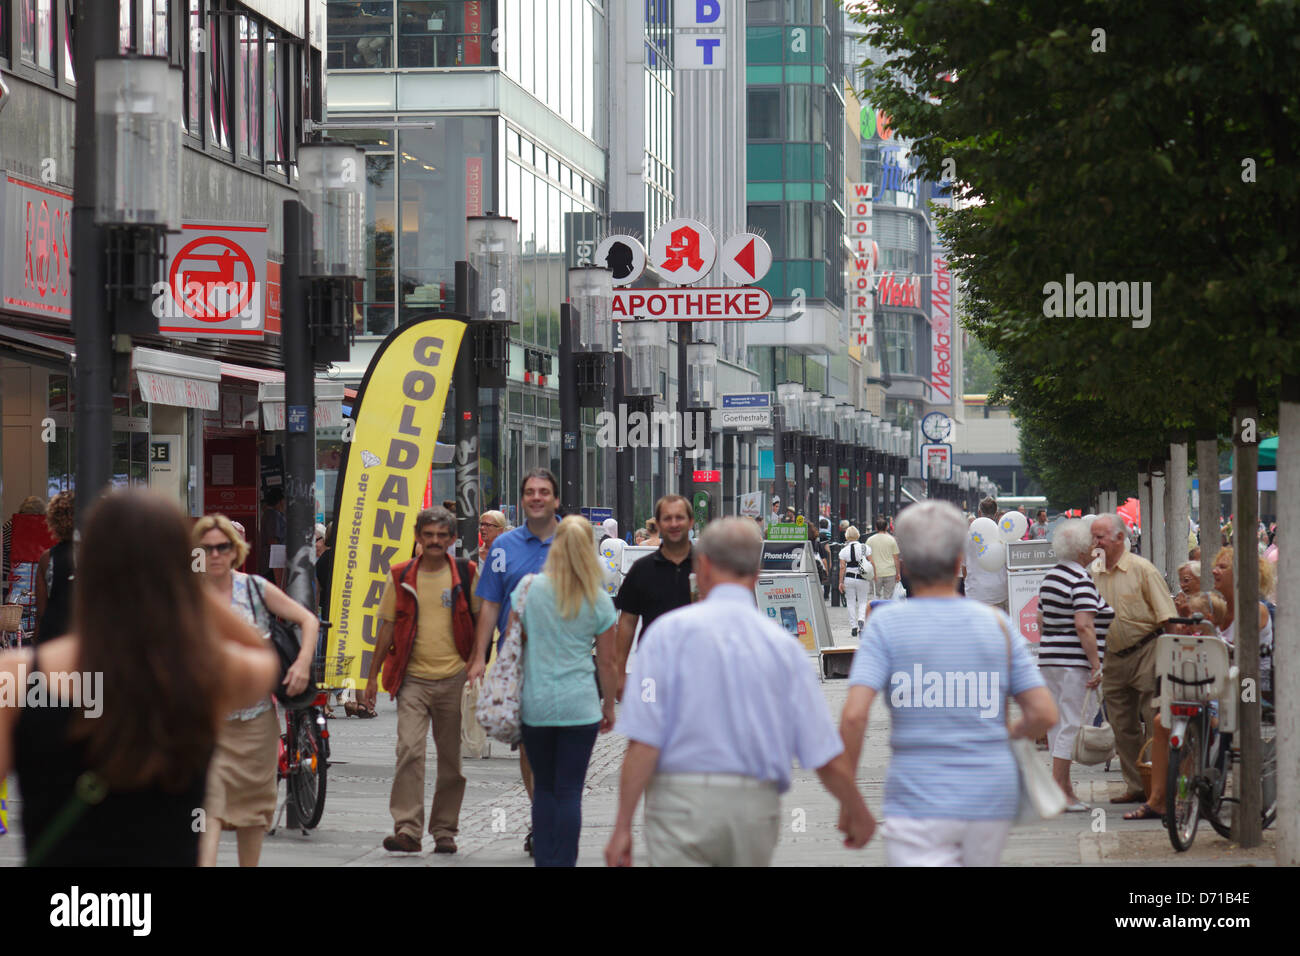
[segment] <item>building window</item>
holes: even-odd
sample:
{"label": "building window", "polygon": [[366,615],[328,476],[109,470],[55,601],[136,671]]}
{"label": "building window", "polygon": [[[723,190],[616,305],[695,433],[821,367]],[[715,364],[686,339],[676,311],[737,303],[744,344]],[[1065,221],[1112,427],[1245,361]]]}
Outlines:
{"label": "building window", "polygon": [[750,140],[775,140],[781,138],[781,92],[779,88],[749,89],[747,96],[747,120],[748,126],[747,135]]}
{"label": "building window", "polygon": [[774,259],[780,259],[787,256],[781,219],[781,206],[777,204],[749,205],[747,210],[748,230],[765,238],[771,250]]}
{"label": "building window", "polygon": [[496,26],[496,4],[485,0],[397,0],[397,25],[398,66],[405,68],[433,68],[495,66],[497,62],[493,32]]}
{"label": "building window", "polygon": [[20,0],[20,54],[23,61],[43,70],[53,71],[54,16],[53,0]]}
{"label": "building window", "polygon": [[236,98],[238,111],[239,145],[240,156],[259,161],[262,155],[261,142],[261,111],[260,28],[257,21],[241,15],[238,19],[239,43],[236,75],[237,85]]}
{"label": "building window", "polygon": [[169,28],[170,24],[168,0],[143,0],[143,10],[144,16],[140,24],[141,47],[144,54],[151,55],[166,56],[169,52]]}
{"label": "building window", "polygon": [[392,2],[358,2],[354,0],[331,0],[328,4],[328,32],[327,69],[374,69],[387,68],[393,65],[392,55],[394,23]]}
{"label": "building window", "polygon": [[203,77],[201,56],[203,41],[200,0],[189,0],[189,14],[186,33],[186,47],[187,51],[185,75],[185,128],[196,137],[201,136],[201,122]]}
{"label": "building window", "polygon": [[228,18],[220,15],[215,8],[209,11],[207,34],[207,58],[209,75],[208,134],[208,145],[227,150],[231,149],[229,119],[231,95],[230,80],[231,76],[230,57],[231,52],[227,29]]}
{"label": "building window", "polygon": [[356,333],[362,335],[384,336],[394,328],[394,265],[396,253],[396,189],[394,135],[393,130],[335,130],[331,138],[356,144],[366,150],[366,271],[361,302],[361,324]]}
{"label": "building window", "polygon": [[892,374],[918,375],[916,359],[915,332],[912,314],[890,313],[886,312],[881,315],[882,338],[881,359],[885,370]]}
{"label": "building window", "polygon": [[285,113],[286,97],[283,72],[288,52],[279,45],[276,32],[268,26],[265,32],[266,39],[265,50],[266,71],[265,106],[265,150],[268,165],[283,166],[286,154],[285,147]]}
{"label": "building window", "polygon": [[76,0],[64,0],[65,26],[63,37],[63,60],[64,78],[68,83],[75,84],[74,44],[75,18]]}

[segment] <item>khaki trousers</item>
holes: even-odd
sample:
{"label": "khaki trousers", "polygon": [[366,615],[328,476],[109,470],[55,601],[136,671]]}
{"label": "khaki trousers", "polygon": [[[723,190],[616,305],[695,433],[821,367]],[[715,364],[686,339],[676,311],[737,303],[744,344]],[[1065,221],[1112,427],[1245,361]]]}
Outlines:
{"label": "khaki trousers", "polygon": [[775,784],[732,775],[656,774],[647,789],[645,808],[645,833],[650,867],[691,866],[762,867],[769,866],[780,835],[780,798]]}
{"label": "khaki trousers", "polygon": [[427,680],[406,675],[397,693],[398,712],[396,764],[390,802],[395,835],[406,834],[418,842],[423,838],[426,742],[431,724],[437,759],[437,776],[428,832],[436,839],[458,834],[458,818],[466,786],[461,764],[461,708],[467,673],[463,670],[455,676],[439,680]]}
{"label": "khaki trousers", "polygon": [[1145,793],[1137,764],[1139,752],[1145,740],[1154,730],[1154,706],[1156,641],[1152,640],[1135,653],[1122,657],[1107,652],[1103,669],[1102,691],[1107,716],[1115,735],[1115,743],[1127,792]]}

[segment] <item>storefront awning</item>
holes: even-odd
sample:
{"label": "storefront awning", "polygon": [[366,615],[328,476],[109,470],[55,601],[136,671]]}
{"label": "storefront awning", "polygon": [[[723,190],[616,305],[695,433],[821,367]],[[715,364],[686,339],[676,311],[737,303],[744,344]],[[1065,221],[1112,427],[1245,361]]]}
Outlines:
{"label": "storefront awning", "polygon": [[[345,389],[342,382],[316,379],[314,388],[316,402],[315,415],[316,428],[342,427],[343,423],[343,404]],[[259,385],[258,398],[262,408],[264,429],[268,431],[283,431],[287,428],[284,398],[284,384],[282,380],[277,382],[268,382]]]}
{"label": "storefront awning", "polygon": [[216,411],[219,407],[219,385],[221,377],[221,363],[184,354],[138,347],[133,350],[132,361],[142,398],[145,402]]}
{"label": "storefront awning", "polygon": [[22,362],[65,374],[68,374],[75,357],[75,346],[73,342],[61,338],[0,326],[0,357]]}

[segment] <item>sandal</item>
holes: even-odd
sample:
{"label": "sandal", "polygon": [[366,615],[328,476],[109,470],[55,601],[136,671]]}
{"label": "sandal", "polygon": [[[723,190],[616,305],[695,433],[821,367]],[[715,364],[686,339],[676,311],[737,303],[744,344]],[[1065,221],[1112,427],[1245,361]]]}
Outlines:
{"label": "sandal", "polygon": [[1129,820],[1164,819],[1162,814],[1144,802],[1137,809],[1124,814],[1122,819]]}

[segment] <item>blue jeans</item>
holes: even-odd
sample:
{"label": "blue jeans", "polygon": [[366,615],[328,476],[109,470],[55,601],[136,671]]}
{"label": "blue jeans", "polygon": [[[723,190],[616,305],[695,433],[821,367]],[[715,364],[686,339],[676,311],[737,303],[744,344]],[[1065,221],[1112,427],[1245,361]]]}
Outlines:
{"label": "blue jeans", "polygon": [[538,866],[576,866],[581,825],[581,798],[588,765],[599,727],[598,722],[587,725],[558,727],[523,725],[523,742],[534,777],[534,791],[532,811],[534,862]]}

